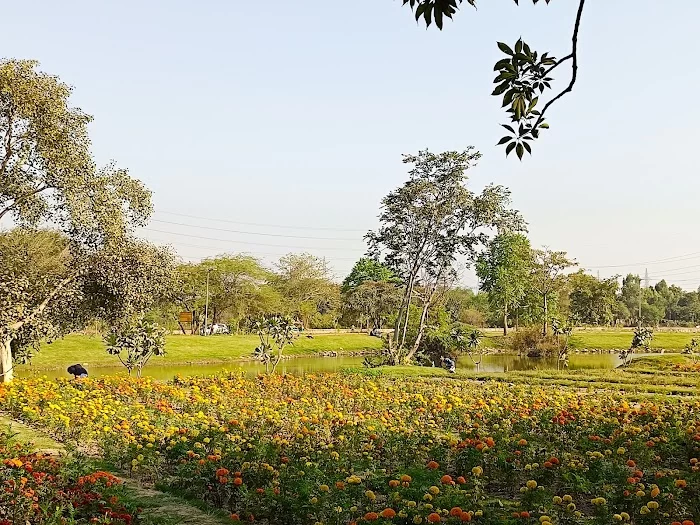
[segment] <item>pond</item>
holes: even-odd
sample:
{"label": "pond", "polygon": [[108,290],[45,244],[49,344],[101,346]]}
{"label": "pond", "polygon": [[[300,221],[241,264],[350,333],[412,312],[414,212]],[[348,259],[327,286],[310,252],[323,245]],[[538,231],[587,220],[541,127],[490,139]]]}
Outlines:
{"label": "pond", "polygon": [[[245,361],[237,362],[203,365],[148,366],[143,374],[158,380],[170,380],[176,375],[210,375],[227,370],[242,369],[251,375],[264,372],[264,367],[256,362]],[[363,358],[359,357],[339,356],[341,357],[307,357],[284,360],[278,367],[278,372],[294,374],[336,372],[344,368],[361,367]],[[514,355],[495,354],[484,356],[481,366],[482,372],[497,372],[527,370],[544,370],[557,368],[557,358],[540,358],[536,359]],[[612,369],[621,363],[615,354],[575,354],[570,357],[569,369]],[[18,377],[47,376],[51,378],[70,377],[65,370],[32,370],[31,366],[18,371]],[[113,367],[90,367],[89,371],[91,378],[106,375],[126,375],[124,369]],[[463,369],[474,370],[475,366],[467,356],[458,359],[458,368]]]}

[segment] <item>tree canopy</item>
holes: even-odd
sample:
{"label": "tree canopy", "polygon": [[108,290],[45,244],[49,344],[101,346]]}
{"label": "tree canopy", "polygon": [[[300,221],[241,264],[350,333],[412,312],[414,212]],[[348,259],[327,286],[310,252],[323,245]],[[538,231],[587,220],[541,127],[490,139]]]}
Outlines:
{"label": "tree canopy", "polygon": [[400,282],[392,270],[382,263],[370,257],[363,257],[358,260],[353,267],[350,273],[344,280],[342,284],[341,291],[346,293],[367,281],[382,282],[392,282],[396,283]]}
{"label": "tree canopy", "polygon": [[[9,218],[20,227],[1,234],[3,256],[0,261],[0,376],[4,382],[12,379],[14,358],[26,357],[42,338],[56,337],[79,326],[89,318],[101,318],[114,323],[123,322],[152,304],[167,286],[173,259],[169,252],[133,238],[134,228],[145,224],[152,211],[150,191],[125,171],[111,166],[98,168],[92,159],[87,129],[91,117],[69,105],[70,88],[54,76],[38,71],[35,61],[4,60],[0,64],[0,219]],[[54,231],[35,231],[38,225],[49,225]]]}
{"label": "tree canopy", "polygon": [[503,325],[504,335],[508,334],[508,325],[509,313],[517,308],[525,297],[532,271],[532,252],[528,238],[521,234],[505,232],[495,237],[489,244],[487,250],[478,257],[476,264],[476,272],[481,284],[481,289],[488,293],[493,306],[503,313]]}
{"label": "tree canopy", "polygon": [[[502,186],[489,186],[477,195],[466,187],[466,172],[481,155],[472,148],[461,152],[451,151],[435,154],[427,150],[404,156],[404,163],[412,165],[407,182],[383,198],[378,230],[367,234],[370,255],[376,258],[383,256],[384,263],[401,278],[404,288],[404,295],[396,320],[393,343],[397,361],[411,360],[416,353],[425,330],[428,314],[438,289],[447,285],[454,276],[454,265],[460,254],[472,259],[478,247],[487,241],[492,230],[517,230],[525,228],[519,213],[509,208],[510,192]],[[421,314],[416,338],[411,347],[407,348],[407,335],[411,305],[414,300],[419,300]]]}

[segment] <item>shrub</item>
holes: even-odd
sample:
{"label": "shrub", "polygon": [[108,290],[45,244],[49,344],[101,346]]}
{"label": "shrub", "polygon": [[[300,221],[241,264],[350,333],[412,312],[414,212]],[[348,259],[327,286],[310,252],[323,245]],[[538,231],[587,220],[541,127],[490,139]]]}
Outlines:
{"label": "shrub", "polygon": [[555,336],[548,334],[545,336],[542,335],[540,327],[536,326],[521,328],[514,332],[508,344],[510,350],[521,355],[528,355],[534,357],[546,357],[559,355],[561,344]]}

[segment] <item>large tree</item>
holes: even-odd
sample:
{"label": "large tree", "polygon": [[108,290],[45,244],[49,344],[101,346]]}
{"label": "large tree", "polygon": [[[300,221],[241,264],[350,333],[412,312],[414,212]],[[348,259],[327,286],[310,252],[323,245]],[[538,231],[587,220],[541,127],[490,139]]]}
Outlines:
{"label": "large tree", "polygon": [[[125,320],[155,300],[168,276],[171,258],[167,252],[134,240],[131,234],[134,227],[145,224],[152,211],[150,191],[125,171],[109,166],[98,170],[90,155],[87,125],[91,118],[78,109],[69,107],[70,88],[56,77],[38,71],[36,61],[0,61],[0,220],[7,218],[24,229],[3,234],[3,247],[0,262],[0,374],[3,381],[11,380],[13,373],[12,358],[23,355],[44,337],[60,335],[90,317],[101,317],[111,322]],[[49,225],[61,234],[31,231],[39,225]]]}
{"label": "large tree", "polygon": [[[412,165],[407,182],[383,198],[378,230],[367,234],[371,255],[378,258],[383,255],[385,263],[403,280],[404,294],[396,319],[391,351],[394,362],[411,361],[418,349],[425,330],[429,312],[438,291],[454,277],[454,266],[460,254],[472,260],[477,248],[488,241],[488,233],[494,229],[519,230],[525,226],[518,212],[510,210],[510,191],[500,186],[489,186],[477,195],[466,187],[466,171],[481,155],[472,148],[461,152],[451,151],[435,154],[426,150],[414,155],[405,155],[403,161]],[[416,338],[410,345],[407,341],[409,314],[414,301],[418,302],[421,313]]]}
{"label": "large tree", "polygon": [[580,271],[569,276],[569,312],[571,317],[579,323],[595,325],[611,324],[615,320],[616,306],[616,297],[619,285],[617,276],[605,279],[599,279]]}
{"label": "large tree", "polygon": [[487,250],[480,254],[476,263],[476,273],[480,280],[482,290],[487,292],[492,306],[502,312],[503,326],[503,333],[507,336],[509,315],[519,306],[525,296],[531,275],[532,261],[532,252],[529,240],[523,234],[505,232],[496,236],[489,244]]}
{"label": "large tree", "polygon": [[565,270],[576,265],[576,262],[568,258],[566,252],[560,251],[554,251],[547,248],[533,251],[533,262],[531,279],[533,289],[536,293],[542,310],[543,336],[546,336],[550,314],[551,302],[556,299],[557,295],[566,284],[566,279]]}
{"label": "large tree", "polygon": [[341,292],[346,293],[350,291],[367,281],[380,282],[389,282],[398,283],[400,281],[392,271],[392,270],[382,263],[372,258],[366,257],[362,257],[356,262],[348,276],[344,280],[341,287]]}
{"label": "large tree", "polygon": [[[572,32],[571,47],[561,58],[554,57],[548,52],[538,53],[520,38],[512,47],[499,41],[498,47],[505,56],[495,64],[494,69],[498,74],[494,80],[497,85],[491,95],[502,97],[502,104],[510,119],[510,123],[502,125],[509,133],[500,140],[499,145],[505,145],[506,156],[514,149],[520,160],[525,152],[531,153],[531,142],[539,138],[540,131],[550,127],[545,119],[548,109],[565,95],[572,91],[577,79],[578,69],[578,40],[585,0],[577,0]],[[423,19],[427,27],[434,21],[439,30],[443,28],[444,18],[452,18],[465,0],[403,0],[404,5],[408,4],[413,10],[417,21]],[[546,103],[540,104],[540,97],[544,97],[544,91],[552,89],[552,75],[555,70],[566,63],[572,67],[569,82],[561,91],[549,97]],[[476,7],[477,0],[466,0],[467,4]],[[537,4],[540,0],[532,0],[533,4]],[[518,5],[520,0],[513,0]]]}
{"label": "large tree", "polygon": [[274,280],[274,285],[283,298],[283,308],[287,314],[294,316],[305,326],[309,326],[312,320],[319,315],[327,314],[338,311],[340,304],[340,290],[338,285],[334,283],[331,272],[325,260],[306,253],[300,254],[289,254],[281,258],[277,264],[277,274]]}
{"label": "large tree", "polygon": [[[272,278],[272,273],[261,265],[259,260],[251,256],[238,254],[226,254],[202,261],[200,265],[201,274],[204,278],[209,272],[209,309],[212,323],[218,323],[225,319],[238,329],[241,321],[246,318],[252,319],[277,310],[280,304],[279,294],[268,284]],[[201,280],[201,286],[205,286],[206,278]]]}
{"label": "large tree", "polygon": [[398,307],[401,301],[401,289],[395,284],[385,281],[374,281],[366,280],[343,294],[343,309],[358,321],[361,327],[365,325],[368,331],[374,328],[382,328],[384,322]]}

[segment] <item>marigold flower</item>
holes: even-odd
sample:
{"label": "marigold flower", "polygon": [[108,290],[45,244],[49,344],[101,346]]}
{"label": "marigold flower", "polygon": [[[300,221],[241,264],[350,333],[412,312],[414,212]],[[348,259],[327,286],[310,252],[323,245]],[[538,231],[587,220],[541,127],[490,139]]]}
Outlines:
{"label": "marigold flower", "polygon": [[453,507],[450,511],[450,516],[457,517],[461,516],[462,512],[463,512],[461,508],[459,507]]}
{"label": "marigold flower", "polygon": [[435,461],[431,461],[427,464],[427,468],[434,470],[439,468],[439,464]]}
{"label": "marigold flower", "polygon": [[379,514],[382,518],[391,519],[395,517],[396,516],[396,512],[391,508],[386,508],[379,513]]}
{"label": "marigold flower", "polygon": [[441,520],[441,516],[437,513],[433,512],[427,516],[427,521],[430,523],[439,523]]}
{"label": "marigold flower", "polygon": [[377,520],[379,516],[377,513],[373,512],[367,512],[364,516],[364,520],[369,521],[373,521]]}

